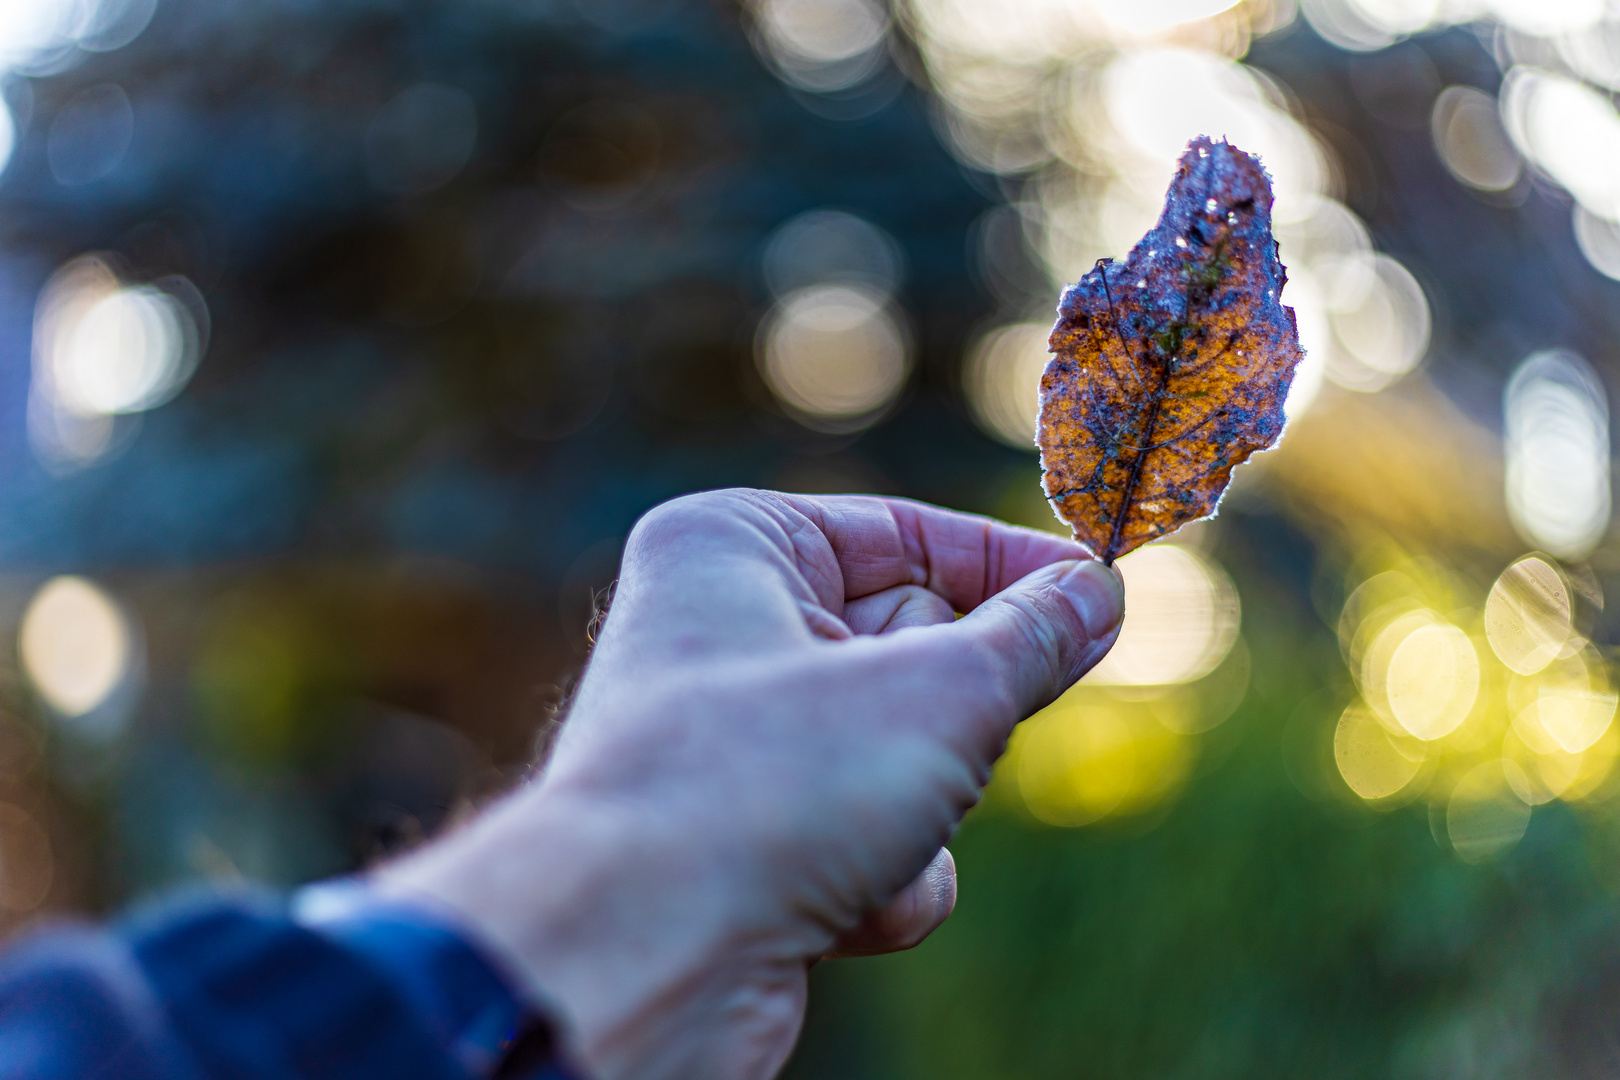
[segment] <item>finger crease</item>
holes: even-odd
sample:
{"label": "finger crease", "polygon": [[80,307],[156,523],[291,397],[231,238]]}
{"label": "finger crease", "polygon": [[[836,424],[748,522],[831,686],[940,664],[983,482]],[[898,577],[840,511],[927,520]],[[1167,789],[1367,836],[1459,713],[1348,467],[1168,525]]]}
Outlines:
{"label": "finger crease", "polygon": [[977,595],[981,603],[991,595],[993,585],[998,583],[1001,576],[999,564],[992,562],[992,558],[999,558],[999,554],[996,536],[996,530],[992,522],[986,520],[983,526],[983,548],[981,558],[981,585]]}
{"label": "finger crease", "polygon": [[889,511],[901,540],[902,552],[907,562],[912,578],[910,584],[928,587],[932,584],[932,570],[925,538],[920,534],[924,526],[914,521],[908,525],[890,506]]}

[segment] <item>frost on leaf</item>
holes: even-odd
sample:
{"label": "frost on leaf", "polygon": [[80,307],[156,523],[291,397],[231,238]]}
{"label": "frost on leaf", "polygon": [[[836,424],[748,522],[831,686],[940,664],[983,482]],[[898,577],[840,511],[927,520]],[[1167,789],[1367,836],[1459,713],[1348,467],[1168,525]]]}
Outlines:
{"label": "frost on leaf", "polygon": [[1049,344],[1054,354],[1041,378],[1040,446],[1045,494],[1078,540],[1107,562],[1214,511],[1236,465],[1276,442],[1284,426],[1283,406],[1301,353],[1293,311],[1278,300],[1286,278],[1271,231],[1272,193],[1259,161],[1226,143],[1199,137],[1180,159],[1159,224],[1136,245],[1123,265],[1105,259],[1064,293]]}

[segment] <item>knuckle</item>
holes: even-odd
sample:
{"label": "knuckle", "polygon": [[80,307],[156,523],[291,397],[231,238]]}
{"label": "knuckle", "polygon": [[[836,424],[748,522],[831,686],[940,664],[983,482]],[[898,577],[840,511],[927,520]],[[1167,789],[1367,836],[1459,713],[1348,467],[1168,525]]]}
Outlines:
{"label": "knuckle", "polygon": [[640,548],[674,536],[687,534],[694,528],[721,518],[734,516],[746,505],[753,503],[759,494],[751,489],[729,488],[692,493],[673,498],[650,509],[636,522],[627,541],[627,547]]}

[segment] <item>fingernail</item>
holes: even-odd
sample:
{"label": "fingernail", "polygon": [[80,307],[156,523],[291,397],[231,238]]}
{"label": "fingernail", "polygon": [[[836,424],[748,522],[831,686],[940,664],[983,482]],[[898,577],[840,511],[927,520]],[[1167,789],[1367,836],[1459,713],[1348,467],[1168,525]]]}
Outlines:
{"label": "fingernail", "polygon": [[942,848],[925,872],[929,880],[931,897],[941,921],[953,912],[957,899],[957,878],[954,858],[948,848]]}
{"label": "fingernail", "polygon": [[1095,640],[1112,633],[1122,620],[1124,611],[1124,596],[1123,585],[1115,572],[1098,561],[1089,560],[1080,563],[1063,575],[1057,583],[1059,588],[1071,602],[1082,620],[1090,637]]}

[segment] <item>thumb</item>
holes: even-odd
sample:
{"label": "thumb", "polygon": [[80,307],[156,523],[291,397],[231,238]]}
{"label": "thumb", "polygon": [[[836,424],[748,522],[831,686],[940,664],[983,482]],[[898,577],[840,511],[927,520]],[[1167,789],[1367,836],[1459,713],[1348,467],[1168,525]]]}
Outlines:
{"label": "thumb", "polygon": [[840,935],[825,957],[829,959],[872,955],[902,951],[916,946],[947,919],[956,905],[958,887],[954,859],[948,849],[942,847],[923,872],[882,907],[867,912],[860,923]]}
{"label": "thumb", "polygon": [[[1054,700],[1097,663],[1116,640],[1124,612],[1124,589],[1117,573],[1096,560],[1056,562],[1036,571],[989,599],[952,625],[934,629],[990,660],[997,687],[1018,715],[1006,719],[1009,726]],[[973,667],[964,664],[964,674]]]}

